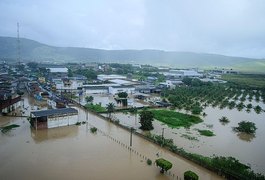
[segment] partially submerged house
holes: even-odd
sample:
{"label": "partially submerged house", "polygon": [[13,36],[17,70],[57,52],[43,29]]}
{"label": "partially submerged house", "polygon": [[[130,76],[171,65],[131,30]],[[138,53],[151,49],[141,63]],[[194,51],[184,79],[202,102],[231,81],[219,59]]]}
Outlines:
{"label": "partially submerged house", "polygon": [[33,127],[37,130],[38,129],[44,129],[57,127],[64,126],[72,125],[77,123],[78,121],[78,110],[77,110],[74,108],[63,108],[59,109],[54,109],[35,111],[31,112],[31,118],[30,122]]}

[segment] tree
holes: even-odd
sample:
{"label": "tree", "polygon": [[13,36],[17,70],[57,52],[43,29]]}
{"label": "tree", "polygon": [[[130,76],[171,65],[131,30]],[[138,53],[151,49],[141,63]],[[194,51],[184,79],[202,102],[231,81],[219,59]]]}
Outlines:
{"label": "tree", "polygon": [[128,97],[128,93],[124,92],[119,92],[118,95],[119,98],[127,98]]}
{"label": "tree", "polygon": [[218,120],[222,123],[225,124],[230,122],[228,118],[224,116],[223,116]]}
{"label": "tree", "polygon": [[198,180],[199,178],[197,174],[192,171],[186,171],[184,174],[184,180]]}
{"label": "tree", "polygon": [[160,167],[161,168],[160,172],[163,173],[165,172],[163,171],[167,171],[172,168],[172,163],[162,158],[160,158],[155,161],[156,165]]}
{"label": "tree", "polygon": [[92,96],[86,96],[85,99],[88,104],[89,102],[92,103],[94,99]]}
{"label": "tree", "polygon": [[106,108],[109,115],[109,120],[111,117],[111,113],[113,113],[115,109],[115,107],[114,103],[109,103],[109,105],[108,103]]}
{"label": "tree", "polygon": [[68,77],[73,77],[73,73],[71,69],[69,67],[68,69]]}
{"label": "tree", "polygon": [[192,107],[192,111],[191,109],[192,113],[193,114],[200,114],[202,111],[202,107],[198,106],[200,105],[195,105],[193,106]]}
{"label": "tree", "polygon": [[154,117],[154,116],[153,112],[145,110],[141,112],[140,115],[140,122],[141,126],[140,129],[145,130],[152,130],[153,128],[152,122]]}
{"label": "tree", "polygon": [[244,132],[248,134],[253,134],[255,133],[257,128],[256,129],[255,123],[251,122],[241,121],[242,122],[238,123],[238,127],[234,127],[234,130],[240,132]]}

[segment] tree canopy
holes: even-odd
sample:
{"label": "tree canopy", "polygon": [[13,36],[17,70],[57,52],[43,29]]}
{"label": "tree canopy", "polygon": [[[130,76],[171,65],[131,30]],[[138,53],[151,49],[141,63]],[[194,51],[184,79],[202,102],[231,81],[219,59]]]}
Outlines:
{"label": "tree canopy", "polygon": [[154,116],[153,112],[145,110],[141,112],[140,115],[140,121],[141,127],[139,127],[143,130],[152,130],[153,128],[153,126],[152,122],[154,118]]}
{"label": "tree canopy", "polygon": [[157,166],[159,166],[161,169],[161,171],[159,172],[164,173],[164,171],[167,171],[172,168],[172,163],[162,158],[160,158],[155,161]]}

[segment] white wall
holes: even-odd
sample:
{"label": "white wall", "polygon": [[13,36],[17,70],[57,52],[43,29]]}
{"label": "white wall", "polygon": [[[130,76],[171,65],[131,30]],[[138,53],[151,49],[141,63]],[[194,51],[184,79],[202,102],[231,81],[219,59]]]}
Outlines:
{"label": "white wall", "polygon": [[59,117],[53,118],[48,118],[47,124],[48,128],[51,128],[64,126],[73,125],[77,122],[78,122],[78,115],[76,115],[72,116]]}
{"label": "white wall", "polygon": [[86,89],[85,92],[86,95],[91,94],[107,94],[108,93],[108,89]]}
{"label": "white wall", "polygon": [[109,93],[113,95],[114,95],[120,92],[125,92],[129,94],[134,94],[135,92],[135,88],[134,87],[130,88],[124,88],[120,87],[122,88],[117,88],[109,87]]}

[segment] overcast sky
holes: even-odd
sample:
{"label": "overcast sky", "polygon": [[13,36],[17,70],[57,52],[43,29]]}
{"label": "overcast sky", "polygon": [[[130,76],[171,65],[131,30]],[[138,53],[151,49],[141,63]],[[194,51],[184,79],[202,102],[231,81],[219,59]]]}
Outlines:
{"label": "overcast sky", "polygon": [[45,0],[41,1],[31,0],[0,0],[0,36],[7,36],[16,37],[16,23],[20,22],[20,36],[51,45],[62,46],[86,47],[108,49],[154,49],[214,53],[227,55],[262,58],[265,58],[265,0],[74,0],[70,1],[64,0]]}

